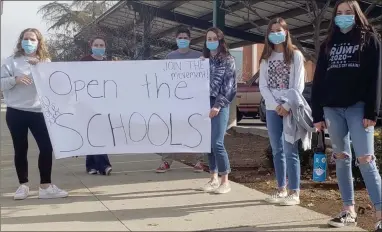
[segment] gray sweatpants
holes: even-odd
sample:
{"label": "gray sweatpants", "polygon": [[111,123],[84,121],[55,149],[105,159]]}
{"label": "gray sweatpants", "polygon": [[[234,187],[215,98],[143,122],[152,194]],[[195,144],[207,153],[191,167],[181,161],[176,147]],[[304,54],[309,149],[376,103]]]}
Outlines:
{"label": "gray sweatpants", "polygon": [[[171,153],[157,153],[162,157],[162,161],[165,162],[167,162],[171,167],[171,165],[175,158],[177,154]],[[194,159],[195,157],[194,164],[195,164],[200,161],[200,162],[207,163],[208,163],[208,155],[205,153],[196,153],[198,154],[194,154]]]}

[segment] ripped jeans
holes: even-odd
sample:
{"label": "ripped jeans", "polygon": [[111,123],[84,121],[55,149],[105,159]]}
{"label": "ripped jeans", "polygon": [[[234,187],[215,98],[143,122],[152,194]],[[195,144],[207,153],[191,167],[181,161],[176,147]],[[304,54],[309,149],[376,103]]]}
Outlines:
{"label": "ripped jeans", "polygon": [[[362,175],[371,200],[373,203],[377,211],[381,211],[382,206],[381,179],[376,163],[376,158],[374,154],[374,127],[364,128],[363,124],[364,110],[364,102],[359,102],[352,106],[345,108],[324,107],[325,120],[330,137],[334,153],[333,157],[336,163],[336,171],[339,189],[341,193],[344,206],[351,206],[355,204],[354,199],[354,190],[352,172],[352,157],[350,137],[351,136],[352,143],[354,150],[354,154],[357,159],[356,163],[360,169]],[[367,156],[372,156],[372,160],[369,162],[359,162],[358,158],[364,157]],[[338,158],[335,154],[344,154],[345,158]]]}

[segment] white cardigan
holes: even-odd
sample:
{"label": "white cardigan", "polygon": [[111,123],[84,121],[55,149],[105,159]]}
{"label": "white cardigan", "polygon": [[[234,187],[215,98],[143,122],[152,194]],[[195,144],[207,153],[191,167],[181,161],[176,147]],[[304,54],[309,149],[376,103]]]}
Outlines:
{"label": "white cardigan", "polygon": [[284,62],[284,57],[282,53],[273,52],[266,62],[266,60],[262,60],[260,64],[260,75],[259,86],[261,94],[264,98],[267,110],[275,110],[277,106],[283,103],[279,100],[286,95],[288,89],[294,89],[300,93],[302,93],[304,89],[305,85],[305,77],[304,56],[300,51],[296,50],[294,53],[294,57],[288,72],[287,66]]}

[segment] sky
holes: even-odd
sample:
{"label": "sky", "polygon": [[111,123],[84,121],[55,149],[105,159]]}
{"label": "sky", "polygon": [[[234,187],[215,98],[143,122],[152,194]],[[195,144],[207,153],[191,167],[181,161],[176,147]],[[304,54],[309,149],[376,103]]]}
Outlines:
{"label": "sky", "polygon": [[1,60],[11,55],[15,48],[18,37],[22,30],[26,28],[33,27],[38,29],[42,32],[44,36],[48,35],[47,29],[48,27],[45,22],[42,21],[41,15],[36,15],[39,7],[53,1],[12,1],[6,0],[3,4],[3,13],[1,16]]}

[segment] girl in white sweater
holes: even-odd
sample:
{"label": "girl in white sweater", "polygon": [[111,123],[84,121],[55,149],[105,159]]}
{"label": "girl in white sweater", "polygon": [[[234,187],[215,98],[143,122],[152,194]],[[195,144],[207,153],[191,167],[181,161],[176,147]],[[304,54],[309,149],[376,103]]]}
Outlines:
{"label": "girl in white sweater", "polygon": [[[299,197],[300,181],[300,164],[298,152],[298,141],[293,144],[286,142],[283,136],[283,117],[288,115],[289,113],[281,103],[280,98],[285,95],[288,90],[292,88],[302,93],[304,88],[305,79],[304,58],[302,54],[292,43],[288,28],[284,19],[280,18],[275,18],[269,23],[265,39],[265,47],[261,58],[260,71],[260,92],[265,100],[266,108],[266,117],[268,132],[272,149],[276,177],[278,185],[278,191],[265,200],[270,203],[279,203],[282,205],[296,205],[300,203]],[[287,184],[290,192],[287,191]]]}
{"label": "girl in white sweater", "polygon": [[57,198],[69,196],[67,192],[60,189],[51,183],[52,161],[53,150],[39,100],[31,71],[31,66],[39,62],[50,62],[49,54],[42,35],[37,29],[29,28],[23,31],[19,37],[15,53],[5,61],[1,68],[1,90],[4,95],[4,99],[7,106],[6,121],[12,137],[15,154],[14,160],[17,174],[20,185],[14,196],[14,200],[22,200],[28,197],[29,193],[28,178],[28,162],[27,158],[28,148],[28,130],[30,130],[36,141],[40,151],[38,162],[40,174],[40,179],[39,198]]}

